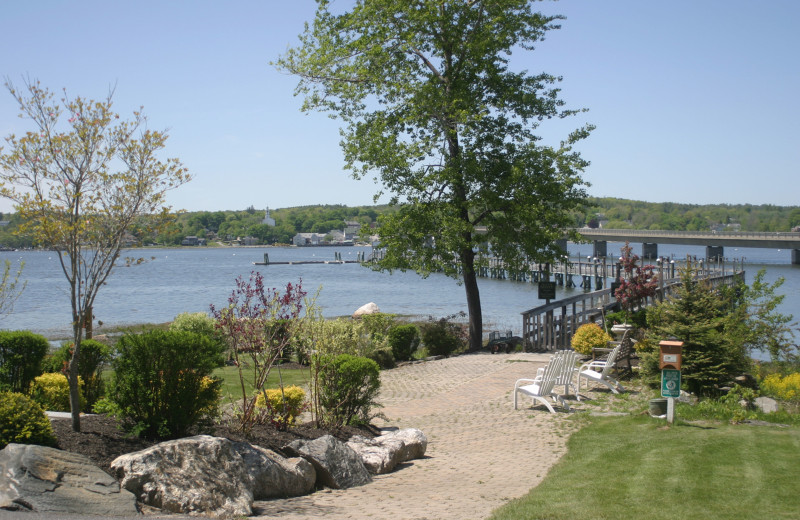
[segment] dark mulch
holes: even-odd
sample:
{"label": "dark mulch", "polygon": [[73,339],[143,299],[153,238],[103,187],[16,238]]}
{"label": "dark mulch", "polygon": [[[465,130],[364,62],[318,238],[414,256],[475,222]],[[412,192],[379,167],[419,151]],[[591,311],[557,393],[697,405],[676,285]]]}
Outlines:
{"label": "dark mulch", "polygon": [[[121,429],[117,420],[106,415],[92,415],[81,417],[81,432],[72,431],[70,419],[52,419],[52,426],[60,449],[85,455],[104,471],[110,471],[110,464],[118,456],[147,448],[160,442],[131,437]],[[353,435],[373,437],[378,433],[374,428],[350,426],[334,431],[317,428],[310,422],[292,427],[287,431],[279,431],[271,425],[258,425],[246,436],[225,425],[216,425],[204,433],[237,441],[245,441],[286,455],[282,448],[287,444],[297,439],[314,439],[327,434],[333,435],[345,442]]]}

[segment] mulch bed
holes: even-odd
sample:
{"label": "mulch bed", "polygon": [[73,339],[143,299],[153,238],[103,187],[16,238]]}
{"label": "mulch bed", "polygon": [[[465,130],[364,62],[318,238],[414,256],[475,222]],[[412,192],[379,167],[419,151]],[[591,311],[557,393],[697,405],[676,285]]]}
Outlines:
{"label": "mulch bed", "polygon": [[[132,437],[124,432],[115,418],[103,415],[90,415],[81,417],[81,432],[72,432],[71,419],[52,419],[52,426],[60,449],[85,455],[104,471],[110,471],[110,463],[120,455],[145,449],[161,441],[156,441]],[[223,424],[213,426],[209,431],[199,432],[236,441],[244,441],[287,455],[282,450],[283,446],[297,439],[313,439],[330,434],[345,442],[353,435],[361,435],[367,437],[375,437],[378,433],[376,429],[366,426],[362,427],[348,426],[336,431],[331,431],[315,427],[311,422],[294,426],[287,431],[280,431],[270,425],[256,425],[250,433],[246,436]]]}

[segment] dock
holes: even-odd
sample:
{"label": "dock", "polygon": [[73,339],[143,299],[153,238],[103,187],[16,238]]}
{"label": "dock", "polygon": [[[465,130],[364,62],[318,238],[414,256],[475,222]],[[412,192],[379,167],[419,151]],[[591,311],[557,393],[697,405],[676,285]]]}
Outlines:
{"label": "dock", "polygon": [[340,252],[334,252],[334,260],[308,260],[286,261],[270,261],[268,253],[264,253],[263,261],[259,262],[253,262],[253,265],[265,266],[270,265],[300,265],[323,264],[359,264],[365,262],[365,256],[363,252],[359,252],[356,260],[344,260]]}

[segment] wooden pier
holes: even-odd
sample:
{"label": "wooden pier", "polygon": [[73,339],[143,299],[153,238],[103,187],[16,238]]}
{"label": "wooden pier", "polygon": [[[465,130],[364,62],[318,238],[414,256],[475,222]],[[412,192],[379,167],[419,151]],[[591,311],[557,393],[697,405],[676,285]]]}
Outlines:
{"label": "wooden pier", "polygon": [[[572,335],[581,325],[596,320],[617,306],[617,302],[613,295],[613,288],[607,288],[570,297],[533,308],[522,313],[523,325],[523,346],[526,351],[542,352],[570,348]],[[698,277],[709,281],[714,289],[724,285],[733,285],[744,281],[744,270],[736,270],[735,266],[729,273],[723,270],[703,270]],[[654,297],[648,298],[641,304],[645,307],[660,302],[674,292],[683,281],[679,278],[672,278],[663,280]]]}
{"label": "wooden pier", "polygon": [[363,252],[359,252],[356,260],[343,260],[341,254],[342,253],[334,252],[334,260],[309,260],[287,261],[270,261],[268,253],[264,253],[263,262],[253,262],[253,265],[267,266],[270,265],[297,265],[320,264],[359,264],[365,262],[365,256]]}

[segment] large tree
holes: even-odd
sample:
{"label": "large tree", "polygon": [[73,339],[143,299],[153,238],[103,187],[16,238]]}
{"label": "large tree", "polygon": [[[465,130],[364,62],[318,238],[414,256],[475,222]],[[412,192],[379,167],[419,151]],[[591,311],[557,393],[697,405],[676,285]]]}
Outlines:
{"label": "large tree", "polygon": [[556,147],[543,145],[536,131],[542,121],[574,114],[558,97],[557,78],[545,73],[532,74],[511,69],[511,52],[529,53],[561,17],[541,14],[526,0],[424,0],[397,2],[393,0],[357,0],[350,11],[334,14],[327,0],[319,0],[315,19],[300,37],[300,45],[287,51],[276,63],[279,68],[300,77],[297,93],[305,96],[303,109],[327,111],[344,122],[342,145],[347,165],[357,179],[372,175],[400,209],[382,219],[379,234],[387,253],[378,266],[383,269],[413,269],[424,276],[437,270],[464,282],[469,313],[470,349],[481,348],[482,316],[476,273],[484,257],[479,253],[489,251],[514,269],[528,262],[546,262],[563,253],[555,245],[572,223],[569,212],[582,204],[586,196],[580,174],[588,163],[571,147],[590,132],[590,126],[577,129]]}
{"label": "large tree", "polygon": [[33,128],[22,136],[11,135],[6,138],[8,153],[0,153],[0,194],[14,202],[23,223],[20,231],[31,233],[38,244],[57,252],[61,267],[69,284],[74,346],[68,373],[73,430],[80,431],[80,404],[78,388],[78,366],[85,329],[91,324],[93,303],[120,257],[131,226],[155,226],[166,216],[165,193],[189,180],[187,172],[176,159],[160,160],[157,155],[165,146],[167,133],[147,129],[144,116],[138,110],[130,120],[122,120],[112,109],[113,89],[104,100],[97,101],[64,95],[56,102],[52,93],[35,81],[25,81],[25,88],[18,90],[7,80],[6,86],[19,105],[22,117],[29,120]]}

